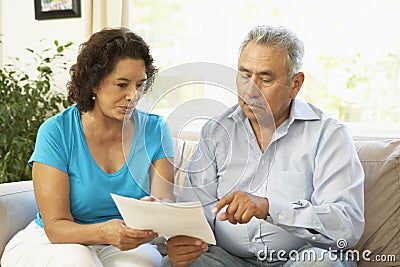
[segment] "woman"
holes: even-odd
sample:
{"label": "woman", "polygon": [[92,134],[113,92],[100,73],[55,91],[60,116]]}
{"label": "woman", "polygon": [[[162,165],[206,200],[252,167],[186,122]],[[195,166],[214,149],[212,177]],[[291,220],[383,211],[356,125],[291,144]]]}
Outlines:
{"label": "woman", "polygon": [[141,96],[149,90],[156,72],[148,46],[141,37],[123,28],[117,29],[105,29],[92,35],[90,39],[81,45],[76,64],[71,67],[71,80],[68,84],[69,100],[77,103],[61,113],[47,120],[39,129],[35,149],[29,161],[32,171],[35,195],[40,212],[33,222],[13,238],[7,246],[1,262],[2,267],[31,266],[160,266],[161,256],[154,246],[148,243],[158,235],[150,230],[138,230],[126,227],[109,193],[140,199],[151,194],[154,198],[162,200],[172,200],[173,167],[170,161],[173,156],[173,142],[165,123],[158,115],[144,113],[134,108]]}

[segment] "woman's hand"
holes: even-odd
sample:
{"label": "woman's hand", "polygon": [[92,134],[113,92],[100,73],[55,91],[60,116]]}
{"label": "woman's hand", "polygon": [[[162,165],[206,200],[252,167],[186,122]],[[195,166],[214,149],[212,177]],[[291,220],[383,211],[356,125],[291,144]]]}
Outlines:
{"label": "woman's hand", "polygon": [[128,227],[122,220],[117,219],[113,219],[104,223],[103,227],[103,231],[105,234],[105,239],[110,241],[108,243],[122,250],[128,250],[136,248],[141,245],[150,241],[158,236],[157,234],[150,230],[139,230]]}
{"label": "woman's hand", "polygon": [[154,202],[159,201],[157,199],[151,196],[145,196],[140,199],[141,201]]}
{"label": "woman's hand", "polygon": [[155,198],[152,196],[145,196],[140,199],[142,201],[154,202],[169,203],[176,203],[173,200],[169,199],[163,199],[159,200]]}

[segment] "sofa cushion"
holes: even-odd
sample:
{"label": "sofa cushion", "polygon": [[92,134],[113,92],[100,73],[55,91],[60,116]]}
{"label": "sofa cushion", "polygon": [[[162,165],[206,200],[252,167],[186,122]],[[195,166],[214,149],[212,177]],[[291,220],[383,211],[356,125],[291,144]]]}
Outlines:
{"label": "sofa cushion", "polygon": [[[399,158],[400,154],[400,140],[383,140],[381,141],[356,141],[355,145],[365,173],[365,218],[366,220],[364,234],[356,247],[360,254],[364,251],[368,250],[372,252],[369,257],[372,261],[376,255],[382,256],[383,255],[396,255],[397,260],[400,260],[400,162]],[[375,262],[374,266],[398,266],[398,262],[384,262],[380,265]],[[372,263],[364,260],[366,259],[360,259],[359,266],[371,266]]]}
{"label": "sofa cushion", "polygon": [[175,174],[174,177],[174,195],[177,196],[181,191],[186,179],[186,171],[191,160],[195,153],[197,149],[198,143],[197,141],[193,141],[181,139],[174,139],[174,152],[175,150],[174,161]]}
{"label": "sofa cushion", "polygon": [[25,227],[35,216],[38,210],[34,196],[32,181],[25,181],[21,182],[17,182],[1,184],[0,191],[0,216],[1,220],[0,225],[1,230],[0,233],[0,258],[4,250],[6,244],[12,236],[16,234],[16,232]]}

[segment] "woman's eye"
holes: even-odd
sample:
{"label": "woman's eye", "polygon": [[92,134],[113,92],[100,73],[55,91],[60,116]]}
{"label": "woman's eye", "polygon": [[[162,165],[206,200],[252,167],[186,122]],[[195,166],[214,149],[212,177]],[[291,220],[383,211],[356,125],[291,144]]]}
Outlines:
{"label": "woman's eye", "polygon": [[136,85],[137,89],[143,89],[145,84],[143,82],[142,84],[138,84]]}
{"label": "woman's eye", "polygon": [[121,88],[124,88],[128,86],[126,83],[118,83],[117,86]]}

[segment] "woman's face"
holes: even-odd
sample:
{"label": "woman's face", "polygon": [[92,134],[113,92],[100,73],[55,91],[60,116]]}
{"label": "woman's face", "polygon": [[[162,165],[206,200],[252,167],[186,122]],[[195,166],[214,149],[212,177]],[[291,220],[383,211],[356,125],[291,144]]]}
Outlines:
{"label": "woman's face", "polygon": [[145,62],[141,59],[124,58],[119,60],[112,72],[103,79],[95,90],[96,97],[93,112],[99,112],[104,116],[111,119],[122,121],[126,118],[130,118],[132,113],[143,93],[147,77],[145,69]]}

